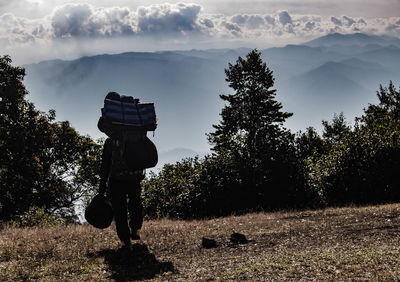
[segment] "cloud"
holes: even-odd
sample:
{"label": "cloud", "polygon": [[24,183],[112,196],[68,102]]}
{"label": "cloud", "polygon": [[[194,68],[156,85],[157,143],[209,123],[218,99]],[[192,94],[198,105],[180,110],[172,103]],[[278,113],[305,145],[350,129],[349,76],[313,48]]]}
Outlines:
{"label": "cloud", "polygon": [[350,27],[351,26],[355,23],[355,20],[349,17],[345,16],[343,16],[343,20],[346,22],[346,26]]}
{"label": "cloud", "polygon": [[384,30],[390,32],[394,34],[400,35],[400,20],[396,22],[387,26]]}
{"label": "cloud", "polygon": [[240,25],[244,25],[246,23],[247,19],[247,15],[242,15],[238,14],[240,15],[236,15],[231,18],[231,21],[235,23]]}
{"label": "cloud", "polygon": [[270,15],[266,15],[264,18],[267,23],[271,25],[275,25],[275,18],[271,17]]}
{"label": "cloud", "polygon": [[247,26],[252,29],[254,29],[258,28],[264,24],[264,19],[260,16],[256,15],[254,16],[249,16],[248,20],[248,24]]}
{"label": "cloud", "polygon": [[227,30],[239,32],[241,31],[239,26],[233,23],[225,22],[222,23],[222,24]]}
{"label": "cloud", "polygon": [[342,26],[343,24],[341,20],[335,17],[331,17],[331,21],[336,25],[338,26]]}
{"label": "cloud", "polygon": [[259,15],[249,15],[243,14],[245,15],[237,14],[230,19],[231,21],[232,22],[240,26],[243,26],[250,29],[256,29],[263,25],[264,23],[265,22],[263,17]]}
{"label": "cloud", "polygon": [[7,13],[11,13],[18,17],[24,17],[29,19],[33,19],[42,17],[49,14],[52,9],[44,9],[44,1],[24,0],[0,0],[0,15]]}
{"label": "cloud", "polygon": [[0,16],[0,40],[5,44],[9,44],[14,43],[21,44],[35,41],[35,34],[39,34],[43,30],[43,26],[33,21],[26,19],[15,17],[13,14],[7,13]]}
{"label": "cloud", "polygon": [[309,30],[309,31],[313,29],[314,29],[315,25],[316,25],[315,22],[307,22],[305,26],[305,30]]}
{"label": "cloud", "polygon": [[92,6],[87,4],[67,4],[56,9],[51,18],[51,23],[53,36],[57,38],[84,37],[119,36],[130,35],[134,34],[132,23],[131,11],[127,8],[121,8],[117,7],[109,8],[96,9]]}
{"label": "cloud", "polygon": [[213,28],[214,26],[214,24],[212,20],[208,19],[202,19],[201,18],[200,23],[208,28]]}
{"label": "cloud", "polygon": [[289,15],[287,11],[283,11],[279,13],[279,22],[283,25],[290,24],[292,23],[292,19],[290,15]]}
{"label": "cloud", "polygon": [[362,18],[358,20],[357,23],[364,25],[365,25],[368,23],[363,19]]}
{"label": "cloud", "polygon": [[91,31],[89,20],[93,12],[90,6],[86,4],[78,5],[68,4],[64,6],[56,9],[52,17],[52,25],[55,38],[56,37],[69,37],[90,35]]}
{"label": "cloud", "polygon": [[275,42],[279,41],[308,39],[332,32],[349,33],[356,31],[368,33],[399,35],[400,17],[385,18],[357,17],[348,15],[338,16],[323,16],[312,14],[298,14],[282,10],[263,14],[241,13],[230,15],[205,13],[201,5],[192,3],[158,4],[134,8],[124,7],[96,7],[90,4],[77,3],[58,6],[46,15],[34,20],[8,13],[0,15],[0,52],[4,52],[5,46],[10,48],[24,44],[28,45],[37,42],[45,43],[59,40],[66,41],[76,39],[80,42],[84,39],[93,40],[104,40],[121,38],[148,39],[160,41],[181,42],[225,42],[228,47],[230,41],[239,39],[245,42]]}
{"label": "cloud", "polygon": [[[187,32],[200,31],[201,29],[197,22],[198,16],[201,10],[201,6],[194,4],[186,4],[182,3],[174,4],[170,4],[166,3],[166,4],[153,5],[148,7],[139,7],[137,11],[138,32],[145,35],[154,34],[181,34]],[[212,26],[209,21],[204,22],[206,26]]]}

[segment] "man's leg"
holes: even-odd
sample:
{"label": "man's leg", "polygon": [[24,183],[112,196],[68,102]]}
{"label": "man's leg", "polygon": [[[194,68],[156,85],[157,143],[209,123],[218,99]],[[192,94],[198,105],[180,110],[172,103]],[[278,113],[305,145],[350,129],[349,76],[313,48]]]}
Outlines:
{"label": "man's leg", "polygon": [[141,198],[141,190],[140,181],[135,181],[132,183],[130,183],[130,186],[128,190],[129,200],[128,205],[130,220],[130,227],[132,231],[132,239],[139,239],[139,237],[137,233],[137,231],[141,229],[143,222],[143,208]]}
{"label": "man's leg", "polygon": [[128,226],[127,217],[127,203],[126,192],[125,188],[122,183],[116,180],[112,179],[110,185],[112,205],[114,213],[114,217],[116,226],[117,234],[120,240],[125,243],[130,240],[130,231]]}

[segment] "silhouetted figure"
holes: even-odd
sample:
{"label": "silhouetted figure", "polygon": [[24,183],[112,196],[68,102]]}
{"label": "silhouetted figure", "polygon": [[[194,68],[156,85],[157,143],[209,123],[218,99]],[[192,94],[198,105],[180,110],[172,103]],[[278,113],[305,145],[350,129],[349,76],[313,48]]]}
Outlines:
{"label": "silhouetted figure", "polygon": [[[99,193],[104,194],[108,190],[110,194],[118,237],[123,243],[125,247],[130,247],[131,243],[130,239],[136,240],[140,239],[138,232],[141,228],[143,222],[142,205],[140,196],[141,192],[141,187],[140,183],[144,176],[144,170],[131,170],[126,167],[120,165],[115,155],[119,155],[119,147],[124,145],[119,136],[114,136],[105,140],[102,157],[101,170],[101,177]],[[130,139],[139,139],[145,137],[145,132],[138,132],[129,136]],[[129,213],[129,225],[128,222],[128,211]],[[136,156],[129,156],[133,158]]]}
{"label": "silhouetted figure", "polygon": [[[143,222],[140,181],[144,178],[144,169],[156,166],[158,159],[157,149],[154,144],[146,135],[148,131],[154,131],[157,126],[157,120],[153,103],[140,103],[138,99],[131,96],[122,96],[115,92],[109,92],[104,100],[104,108],[100,109],[102,114],[98,122],[98,127],[100,131],[105,133],[109,138],[105,141],[102,158],[101,171],[101,177],[99,193],[104,195],[106,191],[110,191],[111,200],[118,237],[127,248],[131,246],[130,239],[136,240],[140,239],[138,232],[141,229]],[[129,225],[128,222],[128,211],[129,213]]]}

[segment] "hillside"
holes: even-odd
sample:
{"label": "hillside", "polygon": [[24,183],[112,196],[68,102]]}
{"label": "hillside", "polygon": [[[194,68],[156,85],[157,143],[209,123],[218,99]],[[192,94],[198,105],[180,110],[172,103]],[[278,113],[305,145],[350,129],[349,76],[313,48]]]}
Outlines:
{"label": "hillside", "polygon": [[[334,208],[313,211],[264,213],[199,221],[184,221],[170,220],[146,221],[142,233],[142,240],[134,245],[132,252],[121,250],[113,227],[100,231],[88,226],[67,226],[26,228],[4,227],[0,234],[0,281],[35,280],[53,281],[58,280],[78,281],[133,280],[180,280],[184,281],[229,279],[234,280],[300,280],[400,280],[400,204],[387,205],[356,208]],[[247,236],[250,241],[246,244],[236,244],[229,242],[231,232],[239,232]],[[201,248],[202,236],[217,240],[219,247],[208,249]]]}

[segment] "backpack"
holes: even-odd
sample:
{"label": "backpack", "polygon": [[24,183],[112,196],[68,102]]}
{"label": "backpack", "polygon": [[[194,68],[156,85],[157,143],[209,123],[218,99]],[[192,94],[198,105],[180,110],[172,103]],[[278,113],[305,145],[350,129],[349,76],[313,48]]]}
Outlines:
{"label": "backpack", "polygon": [[137,131],[135,132],[124,132],[120,138],[115,138],[111,140],[111,163],[111,177],[121,180],[135,180],[142,179],[144,174],[143,169],[155,167],[158,161],[158,156],[156,148],[153,142],[146,136],[146,132],[141,132]]}

